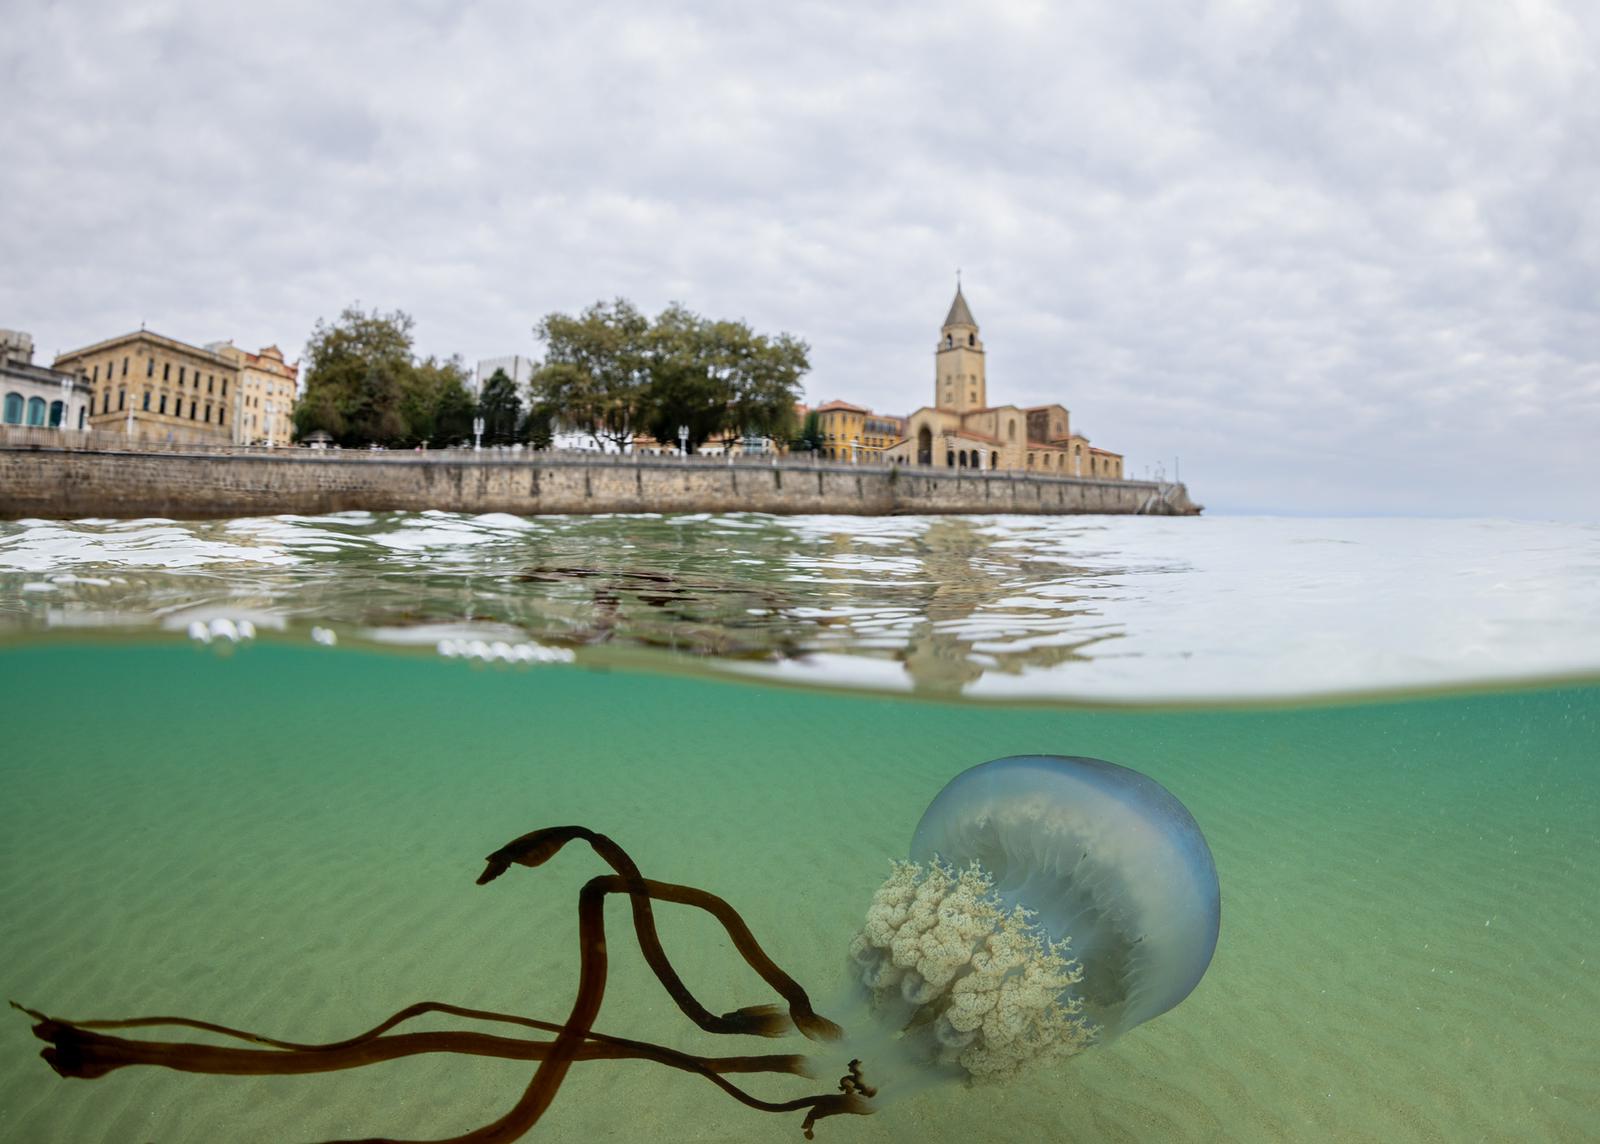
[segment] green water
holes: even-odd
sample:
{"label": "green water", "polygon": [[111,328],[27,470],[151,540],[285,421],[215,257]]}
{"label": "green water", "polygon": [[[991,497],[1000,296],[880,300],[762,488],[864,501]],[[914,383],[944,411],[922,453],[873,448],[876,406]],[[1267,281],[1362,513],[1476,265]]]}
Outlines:
{"label": "green water", "polygon": [[[548,867],[474,887],[485,853],[535,826],[576,821],[612,834],[652,877],[701,885],[730,898],[776,958],[824,1003],[843,980],[843,950],[891,856],[902,856],[924,806],[954,773],[991,757],[1034,752],[1101,756],[1151,774],[1190,807],[1213,848],[1223,891],[1223,935],[1210,971],[1188,1001],[1119,1041],[1004,1087],[937,1087],[862,1118],[821,1123],[819,1140],[1588,1140],[1600,1137],[1600,894],[1600,687],[1504,691],[1345,705],[1172,711],[980,706],[568,667],[490,669],[428,656],[262,643],[225,654],[185,646],[55,642],[0,650],[0,693],[8,697],[0,783],[9,827],[0,838],[0,969],[8,997],[71,1018],[179,1013],[302,1040],[341,1038],[420,998],[562,1019],[576,984],[575,892],[598,865],[574,850]],[[0,1138],[23,1141],[282,1141],[380,1133],[432,1139],[494,1120],[522,1092],[532,1065],[439,1055],[321,1077],[226,1078],[130,1069],[93,1082],[59,1080],[39,1059],[25,1018],[0,1022]],[[799,1119],[745,1110],[700,1079],[640,1062],[579,1064],[532,1139],[797,1141]],[[598,1028],[706,1053],[772,1051],[694,1031],[649,978],[613,905],[612,980]],[[772,999],[718,933],[696,916],[663,908],[663,937],[690,984],[715,1010]],[[777,1099],[814,1090],[804,1080],[754,1077],[751,1087]]]}

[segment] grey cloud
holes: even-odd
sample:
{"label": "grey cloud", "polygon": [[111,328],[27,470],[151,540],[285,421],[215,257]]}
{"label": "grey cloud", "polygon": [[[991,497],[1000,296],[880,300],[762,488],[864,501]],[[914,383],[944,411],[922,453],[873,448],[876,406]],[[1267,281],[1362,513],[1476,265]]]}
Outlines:
{"label": "grey cloud", "polygon": [[813,344],[812,398],[848,397],[902,413],[927,400],[934,338],[960,264],[990,353],[991,396],[1008,401],[1064,400],[1095,441],[1126,452],[1134,472],[1179,454],[1201,500],[1225,509],[1593,515],[1599,483],[1581,456],[1600,428],[1600,133],[1596,19],[1583,5],[1204,4],[1137,12],[1124,5],[566,4],[295,4],[248,10],[183,1],[143,7],[21,4],[0,54],[0,99],[20,161],[0,167],[0,323],[30,328],[44,348],[67,348],[146,321],[178,337],[301,345],[314,322],[353,299],[414,311],[424,351],[479,356],[536,350],[529,329],[540,314],[622,294],[653,310],[671,300],[801,335]]}

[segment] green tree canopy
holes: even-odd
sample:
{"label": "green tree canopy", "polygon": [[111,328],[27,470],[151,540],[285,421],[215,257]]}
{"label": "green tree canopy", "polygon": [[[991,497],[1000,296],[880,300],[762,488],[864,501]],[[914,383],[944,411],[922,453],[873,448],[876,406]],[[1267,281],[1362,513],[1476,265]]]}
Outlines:
{"label": "green tree canopy", "polygon": [[484,383],[478,405],[478,414],[485,420],[483,442],[493,445],[509,444],[522,439],[521,429],[523,420],[522,402],[515,383],[502,369],[497,369]]}
{"label": "green tree canopy", "polygon": [[807,345],[787,334],[758,335],[744,321],[706,320],[676,302],[651,321],[624,299],[594,304],[576,318],[557,313],[546,316],[534,331],[548,346],[546,359],[532,381],[536,400],[561,422],[626,449],[641,430],[663,442],[677,442],[679,426],[687,427],[691,451],[710,439],[729,441],[747,433],[786,441],[794,429],[794,406],[800,395],[800,380],[809,367]]}
{"label": "green tree canopy", "polygon": [[405,435],[406,425],[400,407],[412,367],[412,317],[399,310],[387,314],[375,309],[370,315],[351,305],[331,325],[319,319],[302,358],[307,364],[305,394],[295,411],[296,434],[302,438],[314,430],[325,430],[341,445],[386,444]]}
{"label": "green tree canopy", "polygon": [[413,319],[401,310],[365,312],[351,305],[332,324],[319,320],[305,349],[306,391],[295,412],[296,433],[301,439],[314,430],[325,430],[341,445],[359,447],[374,443],[387,446],[402,446],[428,441],[446,445],[470,436],[474,404],[466,386],[467,373],[459,358],[416,360],[413,345]]}
{"label": "green tree canopy", "polygon": [[640,429],[647,403],[646,341],[651,327],[647,318],[623,298],[610,303],[597,302],[575,318],[558,312],[547,315],[535,328],[535,335],[546,344],[546,359],[531,381],[536,403],[547,406],[562,423],[626,449]]}
{"label": "green tree canopy", "polygon": [[792,441],[791,448],[797,451],[815,452],[821,449],[824,442],[824,436],[819,412],[811,410],[806,413],[798,433]]}

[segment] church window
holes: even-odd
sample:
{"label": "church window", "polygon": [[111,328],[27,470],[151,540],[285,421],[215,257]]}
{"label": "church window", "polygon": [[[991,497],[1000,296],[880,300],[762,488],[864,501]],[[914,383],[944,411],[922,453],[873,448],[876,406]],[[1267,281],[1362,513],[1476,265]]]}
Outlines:
{"label": "church window", "polygon": [[946,348],[953,348],[953,335],[946,334]]}
{"label": "church window", "polygon": [[968,338],[968,346],[975,346],[975,334],[969,333]]}

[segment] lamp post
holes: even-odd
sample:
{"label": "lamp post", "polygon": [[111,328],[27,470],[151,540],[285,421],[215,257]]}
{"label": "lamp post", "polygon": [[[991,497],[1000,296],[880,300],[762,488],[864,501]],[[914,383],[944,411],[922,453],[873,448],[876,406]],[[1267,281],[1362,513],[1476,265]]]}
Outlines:
{"label": "lamp post", "polygon": [[689,433],[689,427],[685,424],[680,424],[678,428],[678,436],[680,444],[680,455],[686,458],[687,454],[687,440]]}
{"label": "lamp post", "polygon": [[481,451],[481,439],[485,426],[485,421],[482,416],[478,416],[473,419],[474,447],[475,451]]}

